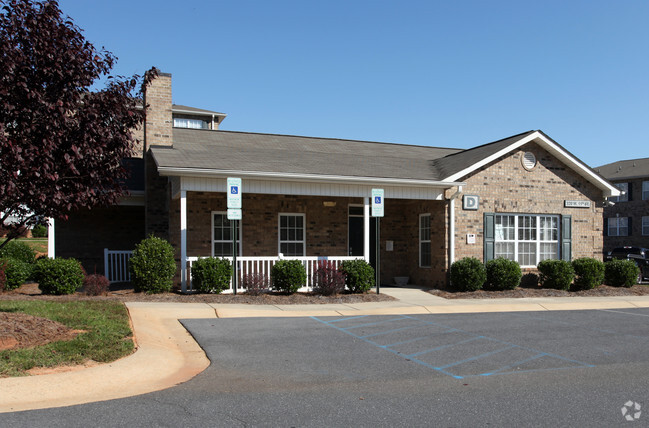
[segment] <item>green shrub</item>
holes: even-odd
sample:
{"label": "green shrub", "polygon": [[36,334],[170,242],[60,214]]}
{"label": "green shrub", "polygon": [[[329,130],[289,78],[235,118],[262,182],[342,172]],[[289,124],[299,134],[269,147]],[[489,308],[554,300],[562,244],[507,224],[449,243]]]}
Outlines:
{"label": "green shrub", "polygon": [[13,240],[8,242],[5,246],[0,249],[0,258],[9,258],[18,260],[22,261],[26,263],[33,264],[35,260],[36,252],[29,245],[22,241]]}
{"label": "green shrub", "polygon": [[345,282],[349,291],[353,293],[364,293],[370,290],[375,284],[375,270],[369,263],[362,259],[358,259],[354,260],[347,260],[342,262],[338,270],[346,276]]}
{"label": "green shrub", "polygon": [[213,258],[202,258],[192,263],[191,272],[193,288],[202,293],[220,293],[225,289],[229,288],[233,270],[229,260],[222,258]]}
{"label": "green shrub", "polygon": [[0,292],[3,292],[7,290],[7,280],[5,272],[7,267],[8,263],[5,259],[0,259]]}
{"label": "green shrub", "polygon": [[537,267],[539,271],[539,280],[541,287],[562,290],[568,290],[574,278],[574,270],[570,261],[547,259],[540,262]]}
{"label": "green shrub", "polygon": [[487,279],[484,287],[493,290],[511,290],[516,288],[520,284],[522,276],[522,272],[519,264],[515,261],[503,258],[496,258],[498,259],[489,260],[486,264],[486,271]]}
{"label": "green shrub", "polygon": [[602,284],[604,280],[604,274],[605,268],[603,262],[592,258],[580,258],[572,261],[572,265],[575,275],[573,287],[576,290],[585,290],[592,289]]}
{"label": "green shrub", "polygon": [[40,260],[35,264],[34,274],[34,278],[38,283],[43,294],[51,294],[55,295],[72,294],[83,285],[84,275],[84,271],[80,263],[75,259],[56,258],[56,259],[45,258]]}
{"label": "green shrub", "polygon": [[318,261],[318,267],[314,273],[312,278],[313,290],[317,293],[324,295],[334,295],[343,292],[345,288],[345,274],[339,271],[333,262],[329,261]]}
{"label": "green shrub", "polygon": [[174,257],[174,251],[171,245],[163,239],[151,235],[137,244],[130,260],[130,264],[131,280],[136,292],[156,293],[165,292],[170,291],[173,285],[173,278],[176,272],[176,265]]}
{"label": "green shrub", "polygon": [[450,272],[451,286],[454,289],[460,291],[475,291],[481,289],[483,285],[487,280],[486,269],[482,262],[476,258],[467,257],[454,262],[451,266]]}
{"label": "green shrub", "polygon": [[42,238],[47,237],[47,227],[43,225],[37,225],[32,228],[32,237],[37,238]]}
{"label": "green shrub", "polygon": [[300,288],[306,285],[307,278],[305,269],[301,261],[297,260],[280,260],[274,264],[271,270],[271,281],[273,288],[278,291],[292,293],[296,292]]}
{"label": "green shrub", "polygon": [[617,287],[631,287],[637,283],[640,272],[640,270],[633,260],[621,260],[615,259],[605,263],[605,281],[607,285]]}
{"label": "green shrub", "polygon": [[5,263],[6,265],[4,269],[5,281],[5,290],[11,290],[19,287],[29,279],[32,274],[33,266],[30,264],[18,259],[8,258],[2,260],[0,263]]}

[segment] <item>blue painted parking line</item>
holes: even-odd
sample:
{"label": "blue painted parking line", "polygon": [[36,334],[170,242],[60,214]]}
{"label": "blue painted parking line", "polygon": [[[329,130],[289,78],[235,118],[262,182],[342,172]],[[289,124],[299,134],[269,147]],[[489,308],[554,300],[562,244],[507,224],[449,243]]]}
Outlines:
{"label": "blue painted parking line", "polygon": [[[366,316],[359,316],[333,320],[325,320],[315,317],[310,317],[315,320],[379,348],[421,365],[457,379],[476,376],[486,376],[552,370],[594,366],[583,362],[504,341],[468,332],[438,323],[409,316],[403,316],[347,326],[340,321],[354,321]],[[388,344],[382,344],[370,339],[425,326],[429,326],[441,329],[437,333],[424,335]],[[364,327],[382,327],[383,330],[364,335],[360,332],[352,331]],[[414,352],[404,353],[397,348],[410,345],[420,348]],[[402,327],[391,328],[391,324],[399,323],[406,319],[414,324]],[[451,342],[429,347],[438,339]],[[476,343],[468,348],[462,346],[480,340],[484,343]],[[524,364],[537,363],[536,367],[524,368]],[[503,353],[517,349],[516,353],[503,355]],[[518,359],[512,363],[511,359],[515,358],[518,352]],[[448,333],[461,333],[459,337]],[[526,358],[521,358],[526,354],[530,356]]]}

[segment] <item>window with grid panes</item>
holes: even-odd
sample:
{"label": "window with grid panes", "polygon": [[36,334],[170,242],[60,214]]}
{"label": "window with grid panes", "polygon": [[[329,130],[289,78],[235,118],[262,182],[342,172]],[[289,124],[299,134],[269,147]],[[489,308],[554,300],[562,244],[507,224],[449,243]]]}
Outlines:
{"label": "window with grid panes", "polygon": [[279,252],[285,256],[305,256],[305,235],[304,231],[305,219],[305,214],[279,214]]}
{"label": "window with grid panes", "polygon": [[[213,212],[213,228],[212,232],[213,252],[213,257],[230,257],[233,255],[232,240],[232,223],[227,217],[227,213],[223,212]],[[240,254],[241,247],[239,240],[241,223],[239,220],[237,228],[237,240],[239,247],[238,249]]]}

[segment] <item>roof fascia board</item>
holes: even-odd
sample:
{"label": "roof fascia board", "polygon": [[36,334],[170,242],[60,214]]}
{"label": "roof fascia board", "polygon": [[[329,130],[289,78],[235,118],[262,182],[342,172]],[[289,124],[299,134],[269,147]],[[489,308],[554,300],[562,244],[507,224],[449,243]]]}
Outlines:
{"label": "roof fascia board", "polygon": [[226,117],[227,115],[228,114],[220,113],[214,113],[202,111],[194,111],[179,109],[172,109],[172,113],[182,113],[200,116],[211,116]]}
{"label": "roof fascia board", "polygon": [[580,175],[585,178],[603,191],[605,197],[617,196],[621,193],[617,188],[595,173],[588,167],[568,153],[555,143],[536,130],[535,132],[513,143],[507,147],[463,170],[445,179],[449,181],[456,181],[485,165],[518,148],[530,142],[535,142],[566,163],[570,166]]}
{"label": "roof fascia board", "polygon": [[466,185],[462,182],[442,181],[408,179],[384,178],[368,177],[351,177],[332,175],[299,174],[291,173],[260,172],[252,171],[222,170],[217,171],[208,169],[162,167],[158,167],[159,175],[166,176],[211,177],[229,177],[256,178],[268,180],[290,180],[310,182],[342,182],[352,184],[375,184],[398,185],[414,187],[436,187],[446,189]]}

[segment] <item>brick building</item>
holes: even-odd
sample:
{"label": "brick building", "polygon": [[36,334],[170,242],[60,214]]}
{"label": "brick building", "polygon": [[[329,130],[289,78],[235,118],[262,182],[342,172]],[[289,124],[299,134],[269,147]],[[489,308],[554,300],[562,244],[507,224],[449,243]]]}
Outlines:
{"label": "brick building", "polygon": [[[241,269],[258,269],[266,258],[289,257],[342,260],[349,257],[362,257],[373,263],[375,251],[380,248],[382,282],[390,283],[393,277],[407,276],[414,285],[433,286],[445,284],[450,263],[468,255],[485,261],[499,256],[517,260],[525,268],[533,268],[544,258],[601,257],[603,242],[602,210],[607,197],[618,195],[620,191],[541,131],[530,131],[467,150],[359,141],[225,131],[217,130],[224,114],[171,104],[171,75],[161,74],[148,88],[146,102],[149,106],[143,134],[143,194],[136,213],[120,205],[93,220],[91,212],[70,217],[75,226],[57,225],[57,256],[74,256],[83,260],[100,251],[84,247],[81,252],[67,236],[75,228],[77,235],[95,231],[94,246],[127,249],[150,232],[169,240],[176,249],[179,266],[178,280],[184,289],[189,286],[186,267],[195,257],[232,255],[232,228],[227,216],[226,179],[233,176],[242,179],[242,217],[238,224],[238,252],[247,265]],[[380,243],[374,241],[376,220],[370,216],[370,196],[377,187],[385,191],[385,214],[380,221]],[[119,244],[109,240],[117,238],[117,230],[129,237]],[[117,226],[114,221],[132,214],[133,220]]]}
{"label": "brick building", "polygon": [[609,199],[612,203],[607,205],[604,209],[604,251],[609,251],[616,247],[625,246],[632,246],[649,248],[649,158],[641,158],[614,162],[596,168],[597,172],[614,184],[624,194]]}

